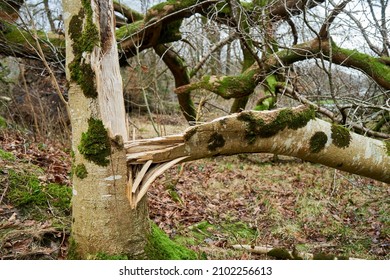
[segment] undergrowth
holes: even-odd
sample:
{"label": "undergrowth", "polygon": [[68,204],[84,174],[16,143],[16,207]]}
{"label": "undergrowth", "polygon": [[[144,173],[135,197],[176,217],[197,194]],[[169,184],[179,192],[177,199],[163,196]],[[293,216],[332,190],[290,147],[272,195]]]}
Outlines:
{"label": "undergrowth", "polygon": [[35,173],[22,170],[17,171],[17,170],[10,169],[8,171],[9,189],[6,196],[7,203],[13,205],[19,209],[23,215],[27,215],[31,218],[39,220],[47,220],[51,216],[66,216],[70,214],[70,208],[71,190],[69,187],[60,185],[54,183],[42,184]]}

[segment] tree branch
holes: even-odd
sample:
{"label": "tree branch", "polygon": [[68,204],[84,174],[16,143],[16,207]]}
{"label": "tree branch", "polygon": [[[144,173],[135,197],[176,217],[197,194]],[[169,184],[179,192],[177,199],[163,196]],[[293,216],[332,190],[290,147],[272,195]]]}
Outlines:
{"label": "tree branch", "polygon": [[274,153],[296,157],[325,165],[341,170],[375,179],[383,182],[390,183],[390,158],[388,148],[385,142],[358,135],[343,128],[315,118],[312,109],[302,106],[294,108],[269,111],[246,111],[217,119],[211,122],[187,129],[184,134],[159,138],[138,140],[126,143],[127,159],[129,164],[137,164],[144,163],[150,160],[155,163],[167,162],[178,158],[187,157],[185,161],[193,160],[221,155],[230,155],[244,153]]}
{"label": "tree branch", "polygon": [[129,24],[144,19],[144,15],[135,11],[127,6],[121,2],[117,1],[114,1],[114,11],[119,13],[124,16],[123,17],[127,19],[127,24]]}
{"label": "tree branch", "polygon": [[[175,87],[178,87],[187,85],[190,83],[190,79],[189,72],[185,63],[183,59],[173,49],[161,44],[154,47],[155,52],[156,52],[168,67],[173,75],[175,80]],[[196,121],[196,111],[193,102],[191,98],[190,92],[178,95],[179,104],[184,115],[187,121],[191,124]]]}
{"label": "tree branch", "polygon": [[329,38],[329,30],[330,26],[336,18],[343,10],[348,3],[352,1],[350,0],[345,0],[334,8],[330,15],[327,18],[323,24],[319,32],[319,36],[322,40],[323,39]]}

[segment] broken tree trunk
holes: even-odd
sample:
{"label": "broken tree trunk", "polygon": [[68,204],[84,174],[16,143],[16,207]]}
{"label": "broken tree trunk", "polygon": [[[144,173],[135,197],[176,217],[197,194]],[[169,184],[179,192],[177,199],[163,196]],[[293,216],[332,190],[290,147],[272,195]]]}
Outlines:
{"label": "broken tree trunk", "polygon": [[390,158],[388,145],[383,141],[373,139],[356,134],[341,126],[331,124],[325,121],[315,118],[315,113],[312,108],[304,106],[289,109],[282,109],[270,111],[246,111],[217,119],[208,123],[189,128],[184,134],[150,139],[138,140],[124,143],[130,168],[136,168],[141,164],[145,164],[141,175],[135,177],[138,185],[132,189],[133,207],[145,192],[152,182],[149,178],[156,177],[154,172],[162,173],[160,169],[165,167],[156,163],[188,161],[221,155],[230,155],[244,153],[275,153],[281,155],[293,156],[308,161],[318,163],[337,169],[372,178],[383,182],[390,183]]}
{"label": "broken tree trunk", "polygon": [[72,127],[73,172],[72,181],[73,186],[72,209],[71,255],[76,259],[99,258],[99,253],[111,256],[125,256],[130,259],[141,259],[146,257],[145,248],[150,227],[148,216],[147,200],[140,201],[136,210],[131,209],[124,192],[127,182],[128,173],[123,142],[127,140],[127,129],[125,119],[125,112],[122,89],[122,81],[119,70],[117,46],[114,35],[114,14],[112,1],[101,0],[97,1],[87,1],[65,0],[63,4],[67,43],[67,76],[69,83],[69,99]]}

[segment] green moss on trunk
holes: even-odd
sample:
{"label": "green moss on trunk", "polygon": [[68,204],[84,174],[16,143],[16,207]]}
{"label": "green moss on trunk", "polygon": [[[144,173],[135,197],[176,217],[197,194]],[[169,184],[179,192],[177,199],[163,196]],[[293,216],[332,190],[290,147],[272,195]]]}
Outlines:
{"label": "green moss on trunk", "polygon": [[334,145],[340,148],[346,148],[349,146],[351,139],[350,131],[344,127],[339,125],[333,124],[332,123],[331,132],[331,136]]}
{"label": "green moss on trunk", "polygon": [[310,151],[314,153],[317,153],[321,151],[325,146],[328,140],[328,138],[326,134],[324,132],[320,131],[318,132],[317,132],[311,137],[310,142]]}
{"label": "green moss on trunk", "polygon": [[85,60],[84,53],[88,53],[92,52],[93,48],[99,44],[100,40],[98,28],[92,21],[92,10],[89,1],[82,0],[83,8],[79,11],[78,15],[73,16],[69,24],[69,35],[73,42],[72,46],[74,55],[74,60],[70,63],[69,68],[71,75],[71,80],[77,83],[81,88],[85,96],[91,98],[96,98],[97,94],[95,82],[95,74],[91,67],[90,62]]}
{"label": "green moss on trunk", "polygon": [[110,161],[106,158],[111,154],[111,150],[110,139],[108,133],[103,124],[101,120],[90,118],[88,121],[88,128],[87,132],[82,133],[80,144],[78,147],[79,152],[88,160],[93,162],[98,165],[103,166],[107,166]]}
{"label": "green moss on trunk", "polygon": [[88,173],[88,172],[85,165],[83,164],[78,164],[74,169],[74,173],[78,178],[83,179],[87,177]]}

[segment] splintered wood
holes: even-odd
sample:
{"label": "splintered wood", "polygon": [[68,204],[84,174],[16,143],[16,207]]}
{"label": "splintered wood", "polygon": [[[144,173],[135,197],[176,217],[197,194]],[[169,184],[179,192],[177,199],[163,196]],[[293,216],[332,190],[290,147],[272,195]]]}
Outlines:
{"label": "splintered wood", "polygon": [[165,160],[160,157],[155,157],[156,155],[160,155],[173,150],[178,147],[184,145],[184,140],[183,135],[172,135],[174,136],[161,137],[150,139],[145,139],[137,140],[125,143],[125,147],[127,154],[128,170],[129,170],[126,194],[132,208],[135,208],[140,201],[147,192],[150,186],[156,178],[162,174],[171,167],[189,157],[187,156],[181,156],[170,160],[168,156]]}
{"label": "splintered wood", "polygon": [[156,158],[156,155],[165,154],[163,153],[168,152],[174,150],[174,149],[184,145],[184,139],[183,135],[171,135],[173,136],[160,137],[149,139],[145,139],[137,140],[125,143],[124,147],[125,147],[127,155],[127,160],[128,164],[133,165],[137,165],[152,160],[154,163],[159,162],[169,161],[160,157]]}
{"label": "splintered wood", "polygon": [[152,167],[153,160],[148,161],[142,165],[141,169],[139,169],[138,165],[131,165],[129,168],[129,181],[128,181],[126,193],[131,206],[134,209],[144,196],[155,179],[162,174],[171,167],[180,162],[184,160],[189,157],[180,157],[168,162],[156,164]]}

